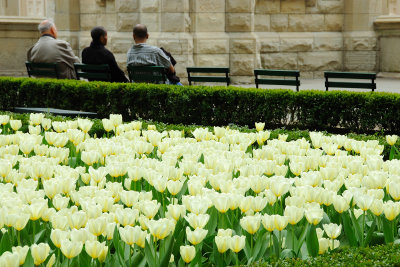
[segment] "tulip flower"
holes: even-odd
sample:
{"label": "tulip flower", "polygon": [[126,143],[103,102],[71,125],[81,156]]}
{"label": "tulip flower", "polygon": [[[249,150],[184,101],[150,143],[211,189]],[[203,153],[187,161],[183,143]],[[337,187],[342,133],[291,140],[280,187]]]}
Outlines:
{"label": "tulip flower", "polygon": [[107,227],[107,222],[105,218],[103,217],[99,217],[99,218],[87,220],[89,221],[87,223],[88,229],[93,235],[98,236],[102,235],[105,231],[106,225]]}
{"label": "tulip flower", "polygon": [[54,245],[58,248],[62,247],[61,246],[61,241],[67,239],[69,237],[69,233],[67,231],[63,231],[59,229],[52,229],[50,236],[50,238]]}
{"label": "tulip flower", "polygon": [[95,259],[99,258],[104,249],[107,249],[108,252],[108,248],[104,242],[101,243],[96,240],[94,241],[86,241],[85,246],[85,250],[90,257],[94,259]]}
{"label": "tulip flower", "polygon": [[71,241],[67,239],[61,241],[61,250],[64,256],[69,259],[73,258],[77,256],[81,253],[83,247],[83,243],[81,242]]}
{"label": "tulip flower", "polygon": [[9,123],[10,123],[10,127],[15,131],[19,130],[22,126],[22,124],[21,120],[10,120]]}
{"label": "tulip flower", "polygon": [[272,215],[265,214],[262,218],[261,221],[265,229],[270,233],[274,231],[275,227],[274,217],[270,216]]}
{"label": "tulip flower", "polygon": [[31,113],[29,117],[29,121],[34,125],[38,125],[41,124],[42,120],[45,116],[45,114],[41,113]]}
{"label": "tulip flower", "polygon": [[205,227],[209,220],[210,216],[209,214],[200,214],[198,215],[191,213],[184,217],[185,219],[193,229],[199,228],[203,229]]}
{"label": "tulip flower", "polygon": [[240,219],[240,224],[243,229],[247,232],[252,235],[256,233],[258,230],[260,226],[261,218],[260,216],[247,216]]}
{"label": "tulip flower", "polygon": [[284,212],[284,214],[287,218],[289,224],[294,225],[296,224],[303,218],[304,214],[304,209],[293,206],[286,206]]}
{"label": "tulip flower", "polygon": [[398,136],[396,135],[386,135],[386,140],[389,145],[392,146],[397,142]]}
{"label": "tulip flower", "polygon": [[215,242],[217,246],[219,254],[220,253],[224,253],[230,248],[231,236],[216,236],[215,238]]}
{"label": "tulip flower", "polygon": [[18,254],[19,258],[19,265],[23,265],[25,262],[26,257],[29,250],[29,248],[28,246],[24,246],[24,247],[19,246],[17,247],[12,247],[12,252]]}
{"label": "tulip flower", "polygon": [[230,200],[228,196],[226,195],[218,195],[218,196],[214,198],[213,203],[215,207],[219,212],[224,214],[225,213],[230,209]]}
{"label": "tulip flower", "polygon": [[31,247],[31,253],[34,260],[34,264],[37,265],[39,265],[43,263],[49,255],[50,249],[49,245],[46,243],[41,243],[39,244],[33,244]]}
{"label": "tulip flower", "polygon": [[258,122],[260,123],[255,123],[256,130],[259,132],[263,130],[265,126],[265,123],[264,123]]}
{"label": "tulip flower", "polygon": [[391,201],[389,201],[383,204],[383,209],[385,216],[389,221],[393,221],[400,213],[400,203]]}
{"label": "tulip flower", "polygon": [[323,228],[328,237],[332,239],[336,239],[340,234],[341,233],[342,225],[338,225],[331,223],[329,224],[323,224]]}
{"label": "tulip flower", "polygon": [[383,212],[383,204],[384,206],[382,199],[374,199],[370,207],[370,211],[376,216],[380,216]]}
{"label": "tulip flower", "polygon": [[188,240],[192,245],[196,245],[202,242],[203,240],[206,236],[208,232],[208,230],[203,230],[205,229],[198,228],[193,231],[192,232],[188,226],[186,229],[186,236]]}
{"label": "tulip flower", "polygon": [[151,220],[147,223],[150,233],[156,238],[160,240],[164,239],[165,237],[169,235],[174,231],[175,227],[175,220],[165,219],[166,218],[157,220]]}
{"label": "tulip flower", "polygon": [[193,260],[196,254],[195,248],[196,247],[187,245],[185,246],[180,246],[180,254],[184,262],[188,264]]}
{"label": "tulip flower", "polygon": [[323,216],[323,210],[319,208],[312,208],[314,209],[309,209],[305,211],[305,216],[307,220],[310,224],[316,225],[322,220]]}
{"label": "tulip flower", "polygon": [[239,236],[235,235],[230,238],[230,248],[234,253],[238,253],[239,252],[244,248],[245,244],[245,236]]}
{"label": "tulip flower", "polygon": [[12,253],[8,251],[5,251],[0,257],[0,266],[6,266],[4,267],[13,266],[18,266],[19,260],[19,254],[17,253]]}

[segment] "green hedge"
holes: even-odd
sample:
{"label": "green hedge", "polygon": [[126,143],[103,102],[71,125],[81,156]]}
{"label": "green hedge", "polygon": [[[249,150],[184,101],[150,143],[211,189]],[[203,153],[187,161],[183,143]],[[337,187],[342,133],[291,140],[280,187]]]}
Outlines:
{"label": "green hedge", "polygon": [[317,257],[306,260],[296,259],[272,259],[268,262],[251,265],[254,267],[281,266],[309,267],[307,266],[331,266],[329,267],[338,266],[352,266],[356,267],[361,266],[400,266],[400,246],[398,245],[388,244],[390,245],[382,245],[365,248],[359,248],[341,247],[329,253],[324,254]]}
{"label": "green hedge", "polygon": [[241,126],[249,125],[253,128],[254,122],[265,121],[267,128],[283,127],[316,130],[325,130],[340,129],[346,132],[373,132],[378,130],[390,133],[400,132],[400,95],[391,93],[368,93],[341,91],[306,91],[294,92],[290,90],[270,90],[249,88],[192,86],[178,86],[143,84],[124,84],[67,80],[16,78],[2,77],[0,81],[0,110],[12,110],[14,106],[48,107],[96,112],[102,117],[106,117],[111,113],[123,114],[124,120],[133,120],[138,118],[175,124],[224,125],[231,123]]}

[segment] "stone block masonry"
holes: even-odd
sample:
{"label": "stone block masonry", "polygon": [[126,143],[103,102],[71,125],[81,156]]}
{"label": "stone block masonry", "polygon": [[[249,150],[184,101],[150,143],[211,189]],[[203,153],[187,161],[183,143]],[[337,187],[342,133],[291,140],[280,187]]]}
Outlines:
{"label": "stone block masonry", "polygon": [[[307,78],[320,77],[323,70],[364,71],[379,71],[381,67],[379,37],[373,26],[373,21],[378,17],[387,13],[387,0],[102,0],[70,0],[64,1],[48,0],[47,15],[58,18],[61,39],[74,40],[74,50],[80,55],[81,50],[90,43],[90,29],[100,24],[108,29],[109,41],[108,48],[115,54],[119,64],[125,69],[126,52],[133,43],[132,29],[135,24],[142,23],[147,25],[150,33],[150,44],[161,46],[170,51],[178,61],[177,70],[185,83],[186,67],[193,66],[229,66],[234,82],[252,82],[253,69],[258,68],[285,69],[300,69]],[[7,34],[0,22],[0,38],[6,41],[1,43],[6,47],[15,42],[4,38]],[[32,33],[15,28],[18,38],[25,34],[32,44]],[[5,63],[0,63],[0,75],[5,73]],[[16,73],[23,73],[23,65],[14,68]]]}

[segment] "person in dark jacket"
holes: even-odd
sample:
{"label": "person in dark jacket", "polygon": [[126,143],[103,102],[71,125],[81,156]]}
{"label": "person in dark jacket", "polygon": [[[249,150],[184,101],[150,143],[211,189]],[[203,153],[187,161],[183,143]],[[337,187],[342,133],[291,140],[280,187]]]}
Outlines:
{"label": "person in dark jacket", "polygon": [[107,32],[104,27],[98,26],[91,30],[92,41],[89,47],[85,48],[82,52],[82,62],[85,64],[93,64],[97,65],[104,64],[108,64],[110,68],[112,82],[129,82],[124,73],[119,67],[116,62],[114,55],[107,49],[105,47],[107,43]]}

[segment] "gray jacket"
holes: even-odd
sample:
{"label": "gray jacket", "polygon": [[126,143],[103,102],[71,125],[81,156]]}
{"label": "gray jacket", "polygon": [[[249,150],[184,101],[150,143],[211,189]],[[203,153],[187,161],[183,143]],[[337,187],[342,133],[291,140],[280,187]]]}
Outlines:
{"label": "gray jacket", "polygon": [[80,62],[79,58],[75,56],[73,52],[69,43],[65,41],[56,39],[50,36],[44,35],[46,36],[42,36],[34,46],[28,50],[27,57],[28,61],[36,63],[58,63],[58,67],[59,73],[61,79],[76,79],[76,75],[73,63],[78,63]]}

